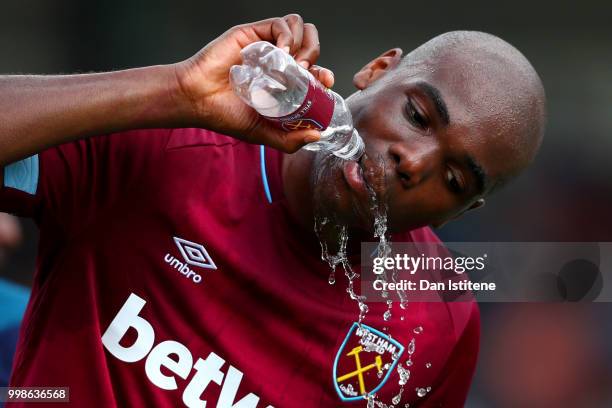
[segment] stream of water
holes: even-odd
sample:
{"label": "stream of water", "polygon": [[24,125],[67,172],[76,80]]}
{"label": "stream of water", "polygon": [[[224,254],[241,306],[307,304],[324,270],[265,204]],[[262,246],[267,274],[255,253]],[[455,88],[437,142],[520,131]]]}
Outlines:
{"label": "stream of water", "polygon": [[[359,274],[353,271],[346,252],[349,235],[347,226],[322,209],[320,196],[324,194],[323,190],[324,176],[337,169],[344,164],[342,160],[330,155],[321,159],[315,171],[313,180],[315,196],[315,206],[314,229],[321,247],[321,259],[331,267],[328,282],[332,285],[336,283],[336,270],[340,264],[347,280],[347,286],[346,291],[351,299],[356,302],[358,310],[358,320],[359,328],[369,310],[365,296],[357,295],[354,285]],[[386,174],[384,162],[381,157],[376,160],[364,155],[361,168],[365,169],[363,173],[369,198],[369,207],[373,223],[373,235],[378,241],[377,247],[372,256],[384,258],[390,256],[392,251],[392,246],[388,232],[387,202],[385,178]],[[416,338],[414,336],[406,347],[408,357],[404,364],[397,362],[396,369],[399,378],[398,382],[399,392],[392,398],[391,405],[385,404],[377,398],[376,394],[369,394],[363,397],[367,400],[367,408],[391,408],[400,404],[405,387],[410,377],[410,368],[412,364],[412,357],[416,347]],[[385,322],[391,321],[393,301],[387,291],[380,293],[388,306],[382,316]],[[402,313],[407,307],[408,300],[405,291],[398,291],[399,305]],[[379,278],[385,282],[392,281],[397,283],[397,271],[385,272]],[[381,352],[375,344],[361,342],[366,352]],[[428,387],[415,389],[418,398],[425,396],[432,388]],[[335,252],[330,251],[329,237],[335,237],[334,247]],[[416,335],[422,333],[423,329],[419,326],[413,330]],[[390,369],[390,364],[386,364],[384,370]],[[398,356],[393,356],[393,361],[397,360]],[[380,379],[384,371],[379,371]],[[387,327],[383,327],[383,331],[387,332]],[[405,320],[402,314],[401,320]],[[409,404],[403,406],[407,408]]]}

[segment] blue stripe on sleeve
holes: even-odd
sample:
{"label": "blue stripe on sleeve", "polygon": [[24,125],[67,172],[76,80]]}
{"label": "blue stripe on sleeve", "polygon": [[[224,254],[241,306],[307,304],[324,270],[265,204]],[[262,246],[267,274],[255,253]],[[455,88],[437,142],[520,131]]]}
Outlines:
{"label": "blue stripe on sleeve", "polygon": [[34,195],[36,194],[39,176],[39,159],[38,155],[34,155],[20,161],[7,165],[4,169],[4,186],[16,189]]}
{"label": "blue stripe on sleeve", "polygon": [[260,157],[261,173],[265,194],[268,202],[272,204],[272,199],[270,190],[268,182],[265,161],[265,152],[264,145],[260,145]]}

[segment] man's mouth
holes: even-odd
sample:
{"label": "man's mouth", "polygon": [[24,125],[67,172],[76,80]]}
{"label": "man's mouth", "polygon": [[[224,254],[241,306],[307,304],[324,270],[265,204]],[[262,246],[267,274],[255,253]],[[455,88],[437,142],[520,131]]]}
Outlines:
{"label": "man's mouth", "polygon": [[364,177],[364,171],[362,165],[359,163],[363,161],[363,156],[359,162],[355,161],[348,161],[343,165],[342,170],[345,179],[350,188],[356,193],[364,198],[368,198],[368,190],[366,186],[366,181]]}
{"label": "man's mouth", "polygon": [[385,164],[382,158],[375,160],[365,154],[357,161],[348,161],[342,167],[343,175],[349,187],[353,192],[362,210],[369,213],[381,204],[381,201],[386,201],[386,189]]}

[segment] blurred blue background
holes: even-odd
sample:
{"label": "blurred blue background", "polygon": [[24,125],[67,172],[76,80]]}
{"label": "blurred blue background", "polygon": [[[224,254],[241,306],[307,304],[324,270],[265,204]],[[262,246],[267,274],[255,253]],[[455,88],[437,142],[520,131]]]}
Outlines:
{"label": "blurred blue background", "polygon": [[[524,175],[488,200],[486,206],[437,231],[447,241],[612,241],[612,186],[608,179],[612,173],[612,114],[612,45],[611,2],[585,0],[578,3],[518,0],[506,3],[486,1],[389,2],[356,0],[348,2],[311,1],[299,3],[238,1],[222,2],[175,0],[171,2],[133,0],[83,1],[71,0],[3,1],[0,16],[0,73],[68,73],[108,70],[172,62],[188,57],[229,27],[240,23],[297,12],[318,26],[322,47],[320,64],[335,70],[336,90],[344,95],[352,94],[351,76],[370,59],[397,45],[407,52],[439,33],[460,28],[492,32],[513,44],[527,56],[542,77],[548,96],[549,123],[544,144],[535,164]],[[482,304],[483,334],[478,370],[468,407],[612,407],[611,305],[607,304]],[[0,277],[27,286],[31,283],[36,246],[36,230],[30,221],[21,220],[18,228],[9,227],[9,239],[0,238],[1,254]],[[0,283],[0,320],[11,321],[21,312],[26,292],[4,283]],[[0,339],[10,344],[12,334],[2,334],[3,322],[0,326]]]}

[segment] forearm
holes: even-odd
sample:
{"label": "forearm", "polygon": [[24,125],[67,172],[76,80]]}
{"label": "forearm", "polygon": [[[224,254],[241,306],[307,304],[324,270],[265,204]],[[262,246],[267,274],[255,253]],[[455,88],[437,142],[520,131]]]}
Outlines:
{"label": "forearm", "polygon": [[52,146],[68,142],[82,137],[138,128],[183,126],[187,124],[187,114],[189,106],[178,97],[179,93],[173,66],[156,66],[115,72],[60,76],[0,76],[0,165],[4,165]]}

